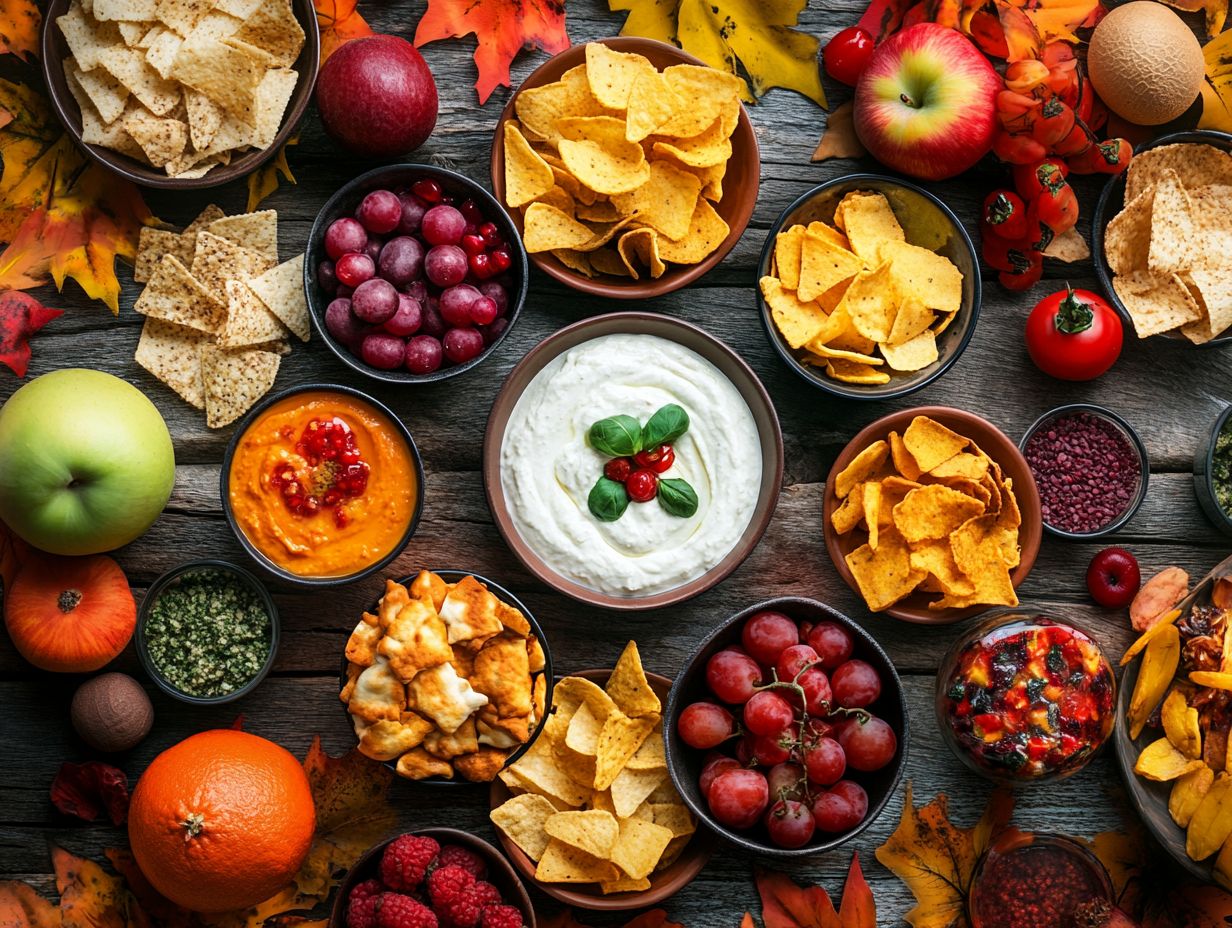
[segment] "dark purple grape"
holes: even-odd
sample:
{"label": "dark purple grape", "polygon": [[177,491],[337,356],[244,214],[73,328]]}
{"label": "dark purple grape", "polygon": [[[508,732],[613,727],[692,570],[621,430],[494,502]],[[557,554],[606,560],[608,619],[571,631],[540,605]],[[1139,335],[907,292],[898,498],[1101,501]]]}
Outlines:
{"label": "dark purple grape", "polygon": [[423,308],[423,318],[421,324],[420,333],[439,339],[443,336],[448,327],[441,314],[438,300],[434,297],[429,296],[425,302],[421,304]]}
{"label": "dark purple grape", "polygon": [[361,356],[364,362],[373,367],[384,370],[393,370],[402,365],[405,351],[405,343],[403,339],[392,335],[380,333],[372,333],[363,338],[361,349]]}
{"label": "dark purple grape", "polygon": [[397,287],[405,287],[421,275],[423,266],[424,250],[418,239],[408,236],[397,236],[384,244],[378,259],[378,270],[381,276]]}
{"label": "dark purple grape", "polygon": [[443,351],[441,343],[437,338],[421,334],[411,338],[405,345],[404,360],[405,367],[414,374],[428,374],[438,369],[441,365],[443,358]]}
{"label": "dark purple grape", "polygon": [[345,298],[335,298],[327,307],[325,313],[325,323],[327,331],[337,340],[353,352],[357,351],[361,339],[367,332],[368,327],[362,324],[351,311],[351,301]]}
{"label": "dark purple grape", "polygon": [[420,231],[423,217],[428,207],[420,200],[411,193],[401,194],[401,216],[399,224],[396,230],[399,235],[409,235],[416,234]]}
{"label": "dark purple grape", "polygon": [[323,260],[318,264],[317,273],[317,280],[318,284],[326,293],[333,294],[338,286],[334,263],[332,260]]}
{"label": "dark purple grape", "polygon": [[372,259],[374,263],[377,262],[381,253],[384,243],[383,239],[377,236],[370,237],[362,252]]}
{"label": "dark purple grape", "polygon": [[481,327],[486,345],[492,345],[509,326],[508,318],[498,317],[492,324]]}
{"label": "dark purple grape", "polygon": [[497,315],[501,317],[505,316],[509,308],[508,294],[505,287],[495,281],[489,281],[482,283],[479,287],[480,293],[494,302],[497,307]]}
{"label": "dark purple grape", "polygon": [[419,330],[423,317],[421,304],[413,298],[405,294],[399,294],[399,302],[398,309],[392,317],[384,323],[383,327],[385,331],[391,334],[402,337],[410,336]]}
{"label": "dark purple grape", "polygon": [[452,326],[468,326],[472,323],[471,308],[475,301],[481,298],[479,291],[473,286],[463,283],[448,288],[442,291],[439,300],[440,313],[446,323]]}
{"label": "dark purple grape", "polygon": [[488,325],[495,321],[498,316],[497,307],[494,301],[487,297],[480,296],[470,305],[470,318],[473,323],[479,325]]}
{"label": "dark purple grape", "polygon": [[462,282],[466,276],[468,269],[466,253],[456,245],[447,244],[435,246],[429,250],[424,260],[424,270],[429,281],[439,287],[449,287]]}
{"label": "dark purple grape", "polygon": [[356,219],[349,217],[343,217],[336,220],[327,228],[324,238],[325,249],[330,258],[336,261],[344,254],[351,252],[362,252],[367,240],[367,234],[362,226]]}
{"label": "dark purple grape", "polygon": [[340,283],[339,284],[335,292],[335,297],[340,298],[350,298],[353,294],[354,288]]}
{"label": "dark purple grape", "polygon": [[437,205],[428,210],[423,216],[421,232],[424,239],[431,245],[457,245],[461,239],[467,223],[462,213],[456,207],[445,205]]}
{"label": "dark purple grape", "polygon": [[400,223],[402,216],[402,202],[393,192],[386,190],[376,190],[367,195],[356,210],[356,218],[369,233],[386,234],[393,231]]}
{"label": "dark purple grape", "polygon": [[399,294],[392,284],[380,278],[373,278],[362,283],[356,288],[351,300],[351,311],[362,321],[376,325],[383,324],[395,314],[399,307]]}
{"label": "dark purple grape", "polygon": [[422,304],[426,304],[429,294],[427,284],[421,279],[417,279],[412,281],[404,288],[404,292],[409,296],[415,299]]}
{"label": "dark purple grape", "polygon": [[460,364],[477,357],[484,349],[483,337],[476,328],[452,328],[446,332],[443,341],[444,353],[450,361]]}

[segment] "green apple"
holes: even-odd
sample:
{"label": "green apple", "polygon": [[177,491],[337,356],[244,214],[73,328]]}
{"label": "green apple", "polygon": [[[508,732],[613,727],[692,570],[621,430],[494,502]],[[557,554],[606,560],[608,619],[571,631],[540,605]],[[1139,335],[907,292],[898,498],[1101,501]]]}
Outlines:
{"label": "green apple", "polygon": [[45,374],[18,389],[0,409],[0,519],[32,546],[60,555],[88,555],[120,547],[144,533],[160,514],[170,495],[175,475],[174,451],[168,430],[156,407],[139,390],[113,375],[86,369],[67,369]]}

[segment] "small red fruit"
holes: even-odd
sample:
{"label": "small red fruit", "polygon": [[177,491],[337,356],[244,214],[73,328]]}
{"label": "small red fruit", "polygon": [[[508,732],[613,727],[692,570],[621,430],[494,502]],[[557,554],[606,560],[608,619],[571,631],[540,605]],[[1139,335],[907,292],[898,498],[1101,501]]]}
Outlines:
{"label": "small red fruit", "polygon": [[823,62],[826,73],[835,80],[854,87],[873,53],[875,45],[872,35],[864,29],[856,26],[846,28],[835,35],[826,45],[823,51]]}
{"label": "small red fruit", "polygon": [[620,483],[625,483],[629,478],[633,471],[633,463],[631,459],[627,457],[621,457],[609,460],[604,467],[604,474],[607,478]]}
{"label": "small red fruit", "polygon": [[657,491],[658,479],[654,472],[648,469],[639,469],[632,472],[626,481],[626,490],[631,500],[640,503],[648,502],[655,498]]}
{"label": "small red fruit", "polygon": [[1124,548],[1110,547],[1099,552],[1092,559],[1088,567],[1086,577],[1087,586],[1091,596],[1098,604],[1107,608],[1123,608],[1128,606],[1140,588],[1141,580],[1140,568],[1135,557]]}

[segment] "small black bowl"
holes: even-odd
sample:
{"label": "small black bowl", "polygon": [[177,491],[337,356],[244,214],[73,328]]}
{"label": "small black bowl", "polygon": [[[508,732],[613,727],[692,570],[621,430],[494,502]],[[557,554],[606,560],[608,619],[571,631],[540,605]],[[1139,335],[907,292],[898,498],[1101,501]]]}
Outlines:
{"label": "small black bowl", "polygon": [[935,363],[917,372],[892,373],[887,384],[861,385],[832,380],[823,372],[802,363],[777,328],[759,287],[755,288],[762,321],[769,342],[789,368],[808,383],[828,393],[848,399],[883,400],[904,396],[919,390],[941,377],[958,359],[968,345],[974,333],[982,302],[981,270],[973,242],[957,216],[940,199],[919,186],[897,178],[874,174],[850,174],[827,181],[801,195],[782,212],[766,235],[757,272],[758,280],[770,273],[778,233],[789,226],[817,221],[832,223],[836,206],[847,193],[863,189],[882,193],[889,200],[909,242],[930,248],[953,262],[963,276],[962,300],[958,315],[937,340],[939,357]]}
{"label": "small black bowl", "polygon": [[1212,428],[1204,440],[1195,451],[1193,469],[1195,494],[1202,510],[1214,525],[1226,534],[1232,535],[1232,516],[1222,508],[1218,501],[1213,483],[1214,453],[1217,439],[1224,428],[1232,422],[1232,405],[1217,417]]}
{"label": "small black bowl", "polygon": [[[1108,179],[1099,196],[1091,220],[1091,249],[1096,273],[1105,294],[1130,330],[1134,330],[1132,317],[1113,287],[1113,273],[1105,256],[1105,233],[1107,225],[1124,207],[1124,196],[1127,180],[1125,171]],[[1147,150],[1173,144],[1186,143],[1206,144],[1232,154],[1232,134],[1208,130],[1192,130],[1168,134],[1143,143],[1135,148],[1135,157]],[[1232,342],[1232,332],[1215,338],[1201,345],[1196,345],[1178,331],[1164,333],[1164,337],[1191,348],[1211,348]]]}
{"label": "small black bowl", "polygon": [[[500,203],[480,184],[461,174],[434,165],[406,163],[379,167],[360,175],[340,188],[320,209],[309,233],[304,260],[304,288],[312,322],[323,342],[349,368],[368,377],[390,383],[431,383],[447,379],[472,369],[493,353],[507,337],[515,324],[525,301],[529,284],[529,263],[518,229]],[[317,266],[326,256],[323,242],[325,231],[336,219],[352,214],[366,194],[375,190],[405,187],[422,178],[436,180],[449,195],[474,198],[490,221],[496,224],[512,253],[513,265],[507,273],[512,280],[507,314],[508,324],[503,332],[476,357],[464,363],[441,368],[429,374],[414,374],[404,369],[382,370],[368,365],[332,336],[325,325],[325,311],[332,298],[321,288],[317,280]]]}
{"label": "small black bowl", "polygon": [[[513,905],[521,911],[524,928],[536,928],[536,915],[528,893],[513,867],[493,845],[468,832],[446,827],[430,827],[413,830],[411,834],[435,839],[443,847],[450,844],[459,845],[476,853],[488,866],[487,880],[501,891],[505,904]],[[342,879],[335,893],[327,928],[346,928],[349,897],[352,890],[361,881],[378,877],[380,858],[386,848],[396,837],[392,837],[372,847],[361,856]]]}
{"label": "small black bowl", "polygon": [[[189,704],[201,706],[218,705],[236,700],[253,691],[268,674],[274,663],[280,638],[279,614],[275,603],[265,586],[248,571],[227,561],[212,559],[201,559],[183,563],[158,577],[148,589],[141,603],[135,635],[135,646],[140,663],[147,675],[159,689],[176,699]],[[183,692],[166,679],[155,665],[149,653],[146,626],[150,613],[161,594],[189,574],[203,571],[226,572],[236,577],[258,593],[270,618],[270,642],[269,653],[263,665],[247,684],[231,693],[216,697],[198,697]]]}
{"label": "small black bowl", "polygon": [[1119,530],[1135,515],[1145,499],[1150,475],[1149,457],[1145,446],[1135,429],[1123,418],[1107,408],[1093,404],[1077,403],[1063,405],[1047,411],[1033,422],[1024,433],[1017,446],[1026,458],[1027,442],[1041,427],[1058,418],[1078,413],[1087,413],[1108,422],[1127,439],[1137,456],[1139,463],[1139,485],[1136,495],[1127,507],[1118,517],[1095,531],[1087,533],[1074,533],[1055,527],[1042,514],[1040,521],[1045,531],[1059,538],[1080,541],[1098,538]]}
{"label": "small black bowl", "polygon": [[[895,792],[905,769],[909,740],[908,710],[904,688],[892,661],[870,633],[842,613],[819,601],[800,597],[781,597],[750,606],[722,623],[705,639],[676,678],[668,697],[663,724],[667,765],[673,784],[698,820],[731,844],[749,852],[777,858],[800,858],[816,856],[838,847],[859,835],[880,815]],[[697,700],[713,700],[705,684],[705,665],[712,655],[728,646],[739,643],[743,622],[762,610],[778,611],[798,622],[832,621],[844,627],[856,642],[852,657],[867,661],[876,669],[882,680],[882,693],[870,709],[892,727],[899,741],[895,759],[885,767],[870,774],[859,774],[859,782],[868,792],[869,808],[864,820],[849,832],[830,836],[818,832],[810,844],[796,849],[781,848],[749,836],[760,832],[738,832],[715,821],[697,785],[705,752],[687,746],[679,737],[676,724],[683,709]]]}
{"label": "small black bowl", "polygon": [[[425,474],[420,454],[408,428],[387,406],[356,388],[331,383],[311,383],[290,388],[265,398],[255,406],[240,420],[225,451],[220,474],[220,491],[222,507],[229,526],[237,539],[251,557],[267,571],[290,584],[301,587],[318,588],[338,587],[360,580],[381,570],[400,554],[416,531],[423,509]],[[273,562],[251,542],[238,524],[233,512],[229,494],[230,467],[239,443],[253,422],[271,406],[291,396],[318,391],[345,394],[368,405],[385,417],[400,435],[410,455],[416,476],[417,496],[412,514],[403,537],[384,557],[358,571],[346,575],[322,577],[303,576],[291,572]]]}
{"label": "small black bowl", "polygon": [[[556,681],[553,669],[553,659],[551,649],[539,622],[521,600],[504,587],[485,577],[470,571],[449,569],[431,571],[447,582],[458,582],[469,575],[487,587],[497,598],[518,609],[526,618],[544,653],[544,666],[543,673],[547,682],[545,692],[543,717],[539,719],[528,740],[509,755],[505,763],[506,767],[515,762],[526,753],[538,736],[551,711],[553,694]],[[412,782],[437,786],[480,786],[489,787],[490,783],[474,782],[459,778],[430,777]],[[341,659],[340,689],[346,685],[349,662],[344,652]],[[416,578],[416,574],[397,579],[398,583],[407,586]],[[396,770],[396,761],[381,762],[391,770]],[[369,612],[377,613],[379,605],[379,599],[370,607]],[[349,725],[352,718],[344,703],[343,708]]]}

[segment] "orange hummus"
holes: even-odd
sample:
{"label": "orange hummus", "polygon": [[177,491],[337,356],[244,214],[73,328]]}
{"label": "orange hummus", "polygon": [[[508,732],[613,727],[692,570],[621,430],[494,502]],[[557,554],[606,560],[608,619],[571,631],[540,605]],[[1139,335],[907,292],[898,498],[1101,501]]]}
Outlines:
{"label": "orange hummus", "polygon": [[241,436],[230,464],[228,494],[234,518],[247,540],[277,566],[297,575],[313,578],[347,576],[372,565],[399,546],[414,512],[418,491],[414,461],[400,431],[385,415],[363,401],[346,394],[316,391],[289,396],[263,412]]}

